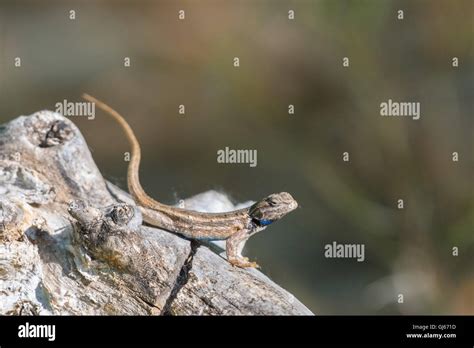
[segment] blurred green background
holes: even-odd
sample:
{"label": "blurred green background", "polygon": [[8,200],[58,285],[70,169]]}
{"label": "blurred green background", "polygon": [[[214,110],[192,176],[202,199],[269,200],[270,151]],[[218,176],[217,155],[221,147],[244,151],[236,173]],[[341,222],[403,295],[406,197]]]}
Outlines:
{"label": "blurred green background", "polygon": [[[372,0],[252,1],[0,1],[0,122],[43,109],[55,109],[56,102],[79,101],[83,91],[102,99],[123,114],[135,130],[143,148],[142,183],[152,196],[168,204],[212,188],[226,193],[236,202],[261,198],[272,192],[288,191],[298,200],[301,208],[247,242],[246,255],[260,263],[264,272],[319,314],[383,314],[387,313],[446,314],[474,313],[473,86],[474,1],[470,0],[396,1]],[[74,118],[86,138],[96,162],[106,179],[126,188],[126,166],[123,157],[128,145],[119,127],[97,110],[97,119]],[[421,102],[421,119],[380,117],[379,104],[388,100]],[[227,146],[237,149],[258,149],[258,166],[217,164],[216,151]],[[365,243],[365,261],[324,258],[325,243]],[[14,68],[14,57],[22,57],[22,68]],[[178,104],[185,104],[186,116],[178,115]],[[350,68],[342,67],[342,57],[350,57]],[[350,163],[342,162],[342,152],[350,152]],[[397,199],[405,200],[405,210],[397,210]],[[178,20],[178,10],[185,9],[186,20]],[[240,68],[233,68],[233,57],[240,57]],[[295,115],[288,115],[288,104],[295,104]],[[460,162],[451,161],[453,151],[459,152]],[[452,68],[452,57],[459,57],[459,67]],[[76,10],[76,20],[69,20],[69,10]],[[397,10],[404,10],[404,20],[397,20]],[[288,20],[288,10],[295,10],[295,20]],[[131,57],[131,67],[124,67],[124,57]],[[459,247],[459,257],[452,256],[452,247]],[[397,294],[404,294],[404,304],[397,303]]]}

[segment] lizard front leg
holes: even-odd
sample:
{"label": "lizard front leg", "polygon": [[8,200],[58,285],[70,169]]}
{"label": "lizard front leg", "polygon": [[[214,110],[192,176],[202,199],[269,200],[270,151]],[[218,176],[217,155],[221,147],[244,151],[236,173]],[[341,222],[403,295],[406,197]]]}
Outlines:
{"label": "lizard front leg", "polygon": [[234,266],[245,268],[251,267],[254,268],[259,267],[256,262],[250,262],[247,258],[242,256],[241,253],[246,242],[250,236],[247,230],[243,229],[234,234],[226,240],[226,252],[228,261]]}

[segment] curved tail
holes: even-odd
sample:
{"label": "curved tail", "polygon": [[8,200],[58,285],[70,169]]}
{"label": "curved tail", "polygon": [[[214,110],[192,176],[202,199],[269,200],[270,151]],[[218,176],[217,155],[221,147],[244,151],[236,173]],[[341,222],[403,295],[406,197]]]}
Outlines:
{"label": "curved tail", "polygon": [[148,196],[142,187],[139,178],[139,168],[141,157],[141,152],[139,143],[132,129],[125,119],[116,111],[108,105],[92,96],[85,93],[81,96],[86,100],[95,103],[98,107],[114,118],[118,122],[125,133],[131,147],[131,159],[128,167],[127,180],[128,190],[138,204],[147,205],[161,206],[161,204]]}

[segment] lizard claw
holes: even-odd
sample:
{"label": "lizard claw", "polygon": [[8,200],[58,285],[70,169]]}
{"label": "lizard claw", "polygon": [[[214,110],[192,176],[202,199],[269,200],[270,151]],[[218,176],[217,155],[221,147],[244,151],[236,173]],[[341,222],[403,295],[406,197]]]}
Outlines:
{"label": "lizard claw", "polygon": [[250,262],[248,258],[244,257],[240,258],[238,258],[230,259],[229,262],[230,262],[232,266],[240,267],[241,268],[260,268],[260,266],[255,262]]}
{"label": "lizard claw", "polygon": [[249,262],[249,266],[247,267],[254,268],[260,269],[261,268],[260,265],[259,265],[255,262]]}

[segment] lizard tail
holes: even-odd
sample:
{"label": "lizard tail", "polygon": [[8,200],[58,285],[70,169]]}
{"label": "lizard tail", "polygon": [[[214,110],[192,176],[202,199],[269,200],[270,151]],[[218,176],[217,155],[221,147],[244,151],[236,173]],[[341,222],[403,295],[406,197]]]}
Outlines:
{"label": "lizard tail", "polygon": [[131,147],[131,159],[128,167],[127,180],[128,190],[135,200],[137,202],[143,205],[161,205],[161,204],[148,196],[140,184],[139,175],[139,168],[141,157],[141,152],[139,143],[132,129],[125,119],[116,111],[108,105],[92,96],[85,93],[81,96],[86,100],[94,103],[101,109],[116,120],[124,131]]}

